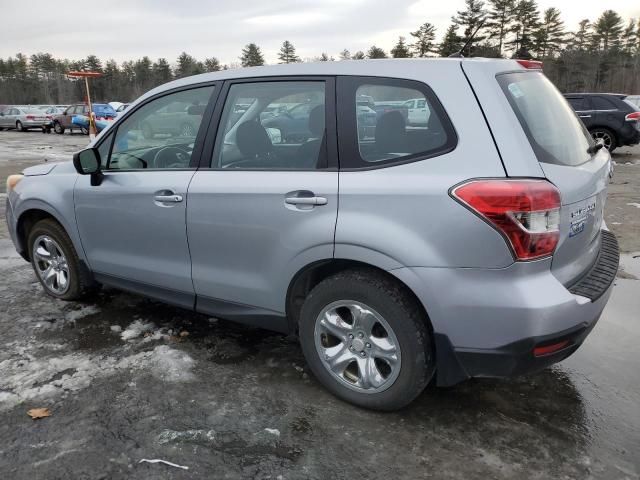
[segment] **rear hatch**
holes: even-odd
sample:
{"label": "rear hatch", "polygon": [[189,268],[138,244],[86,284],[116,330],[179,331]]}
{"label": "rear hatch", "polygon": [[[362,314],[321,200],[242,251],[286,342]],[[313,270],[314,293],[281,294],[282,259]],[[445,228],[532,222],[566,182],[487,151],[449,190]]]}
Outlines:
{"label": "rear hatch", "polygon": [[[611,165],[610,156],[605,148],[596,151],[590,135],[569,104],[542,72],[519,68],[515,62],[511,62],[515,68],[493,74],[494,87],[501,91],[508,107],[502,101],[503,115],[511,115],[512,123],[521,125],[525,138],[514,136],[509,140],[519,141],[519,145],[509,147],[511,152],[518,148],[521,153],[511,172],[511,159],[502,155],[507,176],[522,176],[521,158],[530,158],[531,163],[538,164],[539,176],[544,176],[559,189],[561,196],[560,223],[560,239],[552,260],[552,272],[564,285],[571,285],[580,279],[596,261],[600,245],[600,233]],[[485,108],[495,109],[501,107],[494,104]],[[532,172],[527,170],[526,176],[530,176]],[[531,160],[531,151],[535,158]],[[518,120],[513,119],[512,112]]]}

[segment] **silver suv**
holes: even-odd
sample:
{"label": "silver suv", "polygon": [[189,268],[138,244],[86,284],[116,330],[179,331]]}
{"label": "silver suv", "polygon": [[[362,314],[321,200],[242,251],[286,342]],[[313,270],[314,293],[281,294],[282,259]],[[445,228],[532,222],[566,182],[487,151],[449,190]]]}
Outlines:
{"label": "silver suv", "polygon": [[[394,410],[410,403],[430,383],[451,385],[471,377],[508,376],[538,370],[572,355],[593,328],[607,302],[619,262],[615,237],[603,228],[603,210],[611,164],[609,153],[593,141],[571,108],[535,64],[507,60],[443,59],[435,60],[335,62],[232,70],[180,79],[146,93],[71,162],[34,166],[8,179],[7,222],[17,250],[30,263],[48,295],[65,300],[78,300],[102,283],[221,318],[298,335],[311,371],[326,388],[348,402],[373,409]],[[303,124],[291,124],[306,135],[293,135],[270,124],[268,112],[284,105],[289,109],[305,103]],[[166,128],[149,135],[144,125],[165,123],[176,106],[194,129]],[[430,113],[426,122],[410,122],[406,108],[407,100],[422,101]],[[358,115],[357,98],[370,97],[376,117]]]}

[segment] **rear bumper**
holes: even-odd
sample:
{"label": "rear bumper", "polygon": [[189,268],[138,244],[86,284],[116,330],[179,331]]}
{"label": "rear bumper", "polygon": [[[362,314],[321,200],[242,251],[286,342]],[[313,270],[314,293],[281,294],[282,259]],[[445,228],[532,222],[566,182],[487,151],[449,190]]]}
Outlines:
{"label": "rear bumper", "polygon": [[[412,288],[427,310],[433,329],[437,359],[437,384],[444,386],[452,385],[471,377],[503,377],[533,372],[565,359],[576,351],[597,322],[609,298],[618,263],[617,242],[613,247],[609,246],[606,255],[601,253],[589,273],[569,289],[560,283],[551,272],[549,259],[533,262],[517,262],[505,269],[442,269],[420,268],[393,270],[394,274]],[[535,356],[534,349],[564,341],[568,342],[563,348],[549,355]],[[572,293],[579,286],[594,285],[598,283],[597,295],[590,299],[586,292]],[[603,232],[603,241],[610,232]]]}
{"label": "rear bumper", "polygon": [[619,133],[619,140],[622,145],[635,145],[640,143],[640,131],[632,124],[635,122],[626,122],[626,123]]}

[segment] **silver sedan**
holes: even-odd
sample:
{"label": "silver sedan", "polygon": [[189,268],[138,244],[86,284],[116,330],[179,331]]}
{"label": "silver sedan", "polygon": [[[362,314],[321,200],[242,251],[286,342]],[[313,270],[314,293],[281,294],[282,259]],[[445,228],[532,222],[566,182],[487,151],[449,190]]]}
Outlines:
{"label": "silver sedan", "polygon": [[0,112],[0,129],[11,129],[15,128],[19,131],[24,131],[33,128],[42,128],[43,126],[48,120],[45,113],[41,110],[31,107],[12,106]]}

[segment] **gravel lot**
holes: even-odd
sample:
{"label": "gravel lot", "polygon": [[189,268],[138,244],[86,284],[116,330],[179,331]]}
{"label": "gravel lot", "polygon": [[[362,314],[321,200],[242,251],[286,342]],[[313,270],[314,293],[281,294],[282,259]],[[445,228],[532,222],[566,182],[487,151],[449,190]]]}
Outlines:
{"label": "gravel lot", "polygon": [[[296,340],[194,314],[119,291],[104,289],[92,303],[81,304],[56,301],[43,294],[30,266],[14,252],[3,218],[0,227],[0,324],[0,479],[175,479],[218,478],[324,479],[449,478],[455,479],[516,478],[581,478],[640,479],[640,363],[638,359],[640,286],[640,148],[616,151],[616,167],[605,218],[625,252],[613,295],[597,327],[578,352],[560,364],[535,375],[508,380],[473,380],[449,389],[430,388],[408,408],[399,413],[379,414],[355,408],[332,397],[310,376]],[[87,143],[87,136],[0,132],[0,178],[2,193],[7,175],[44,160],[59,161]],[[52,416],[35,421],[27,416],[27,409],[48,406]],[[161,464],[138,463],[142,459],[158,458],[189,467],[185,470]]]}

